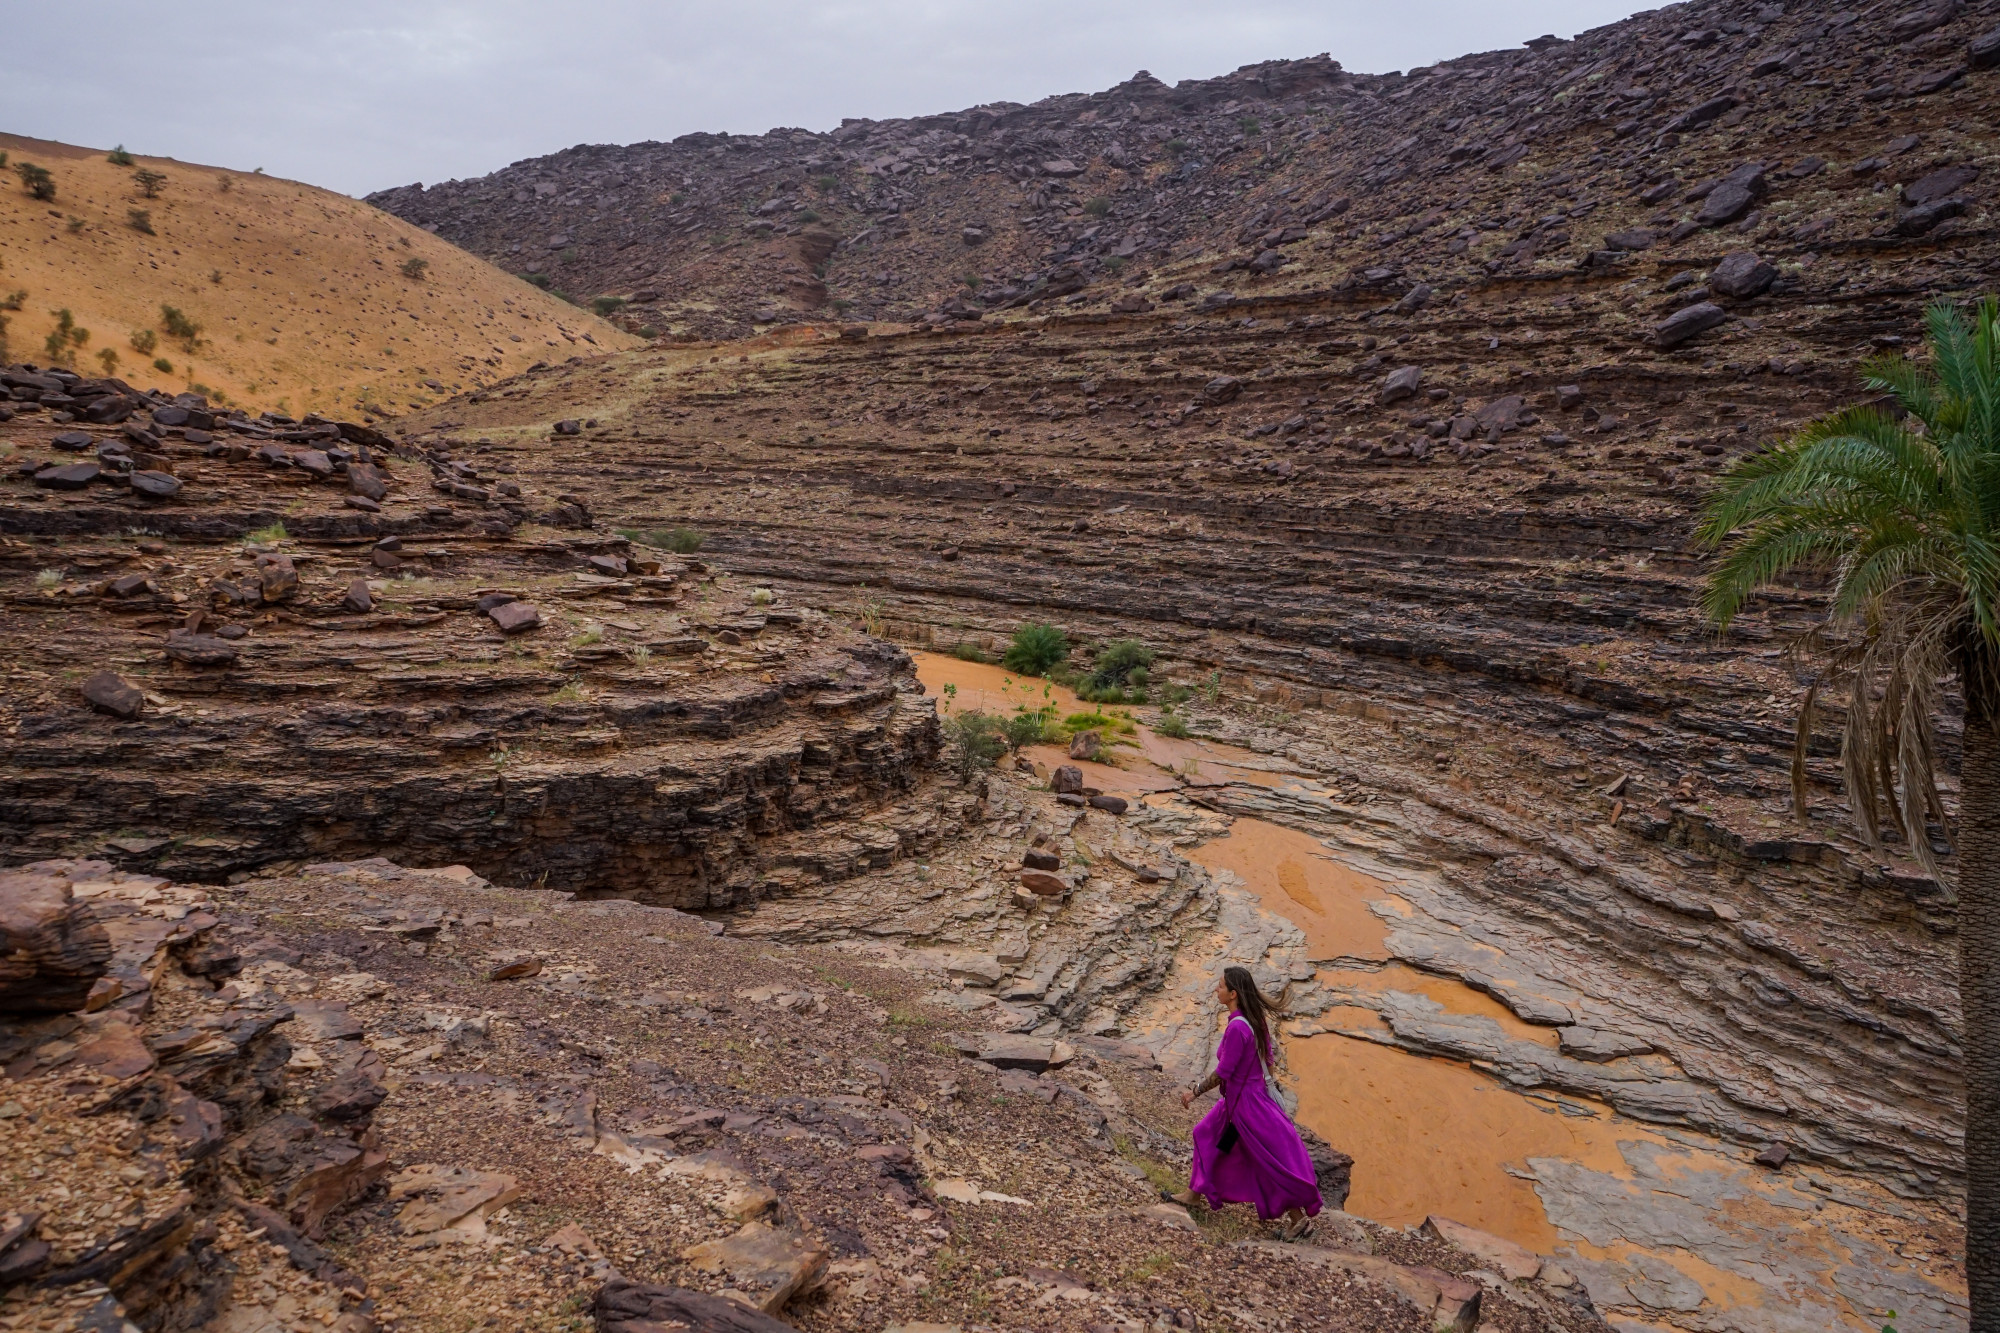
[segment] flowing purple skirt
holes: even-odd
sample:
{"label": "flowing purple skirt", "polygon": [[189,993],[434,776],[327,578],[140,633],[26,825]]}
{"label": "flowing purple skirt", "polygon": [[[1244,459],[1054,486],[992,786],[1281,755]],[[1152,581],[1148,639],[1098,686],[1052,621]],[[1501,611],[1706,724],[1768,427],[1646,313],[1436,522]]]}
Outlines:
{"label": "flowing purple skirt", "polygon": [[[1317,1215],[1323,1207],[1311,1158],[1291,1120],[1269,1094],[1253,1030],[1240,1016],[1231,1018],[1217,1053],[1217,1071],[1221,1078],[1223,1097],[1194,1127],[1191,1192],[1206,1198],[1213,1209],[1232,1202],[1255,1204],[1260,1219],[1271,1220],[1296,1207],[1311,1215]],[[1235,1128],[1234,1142],[1224,1152],[1221,1142],[1229,1125]]]}

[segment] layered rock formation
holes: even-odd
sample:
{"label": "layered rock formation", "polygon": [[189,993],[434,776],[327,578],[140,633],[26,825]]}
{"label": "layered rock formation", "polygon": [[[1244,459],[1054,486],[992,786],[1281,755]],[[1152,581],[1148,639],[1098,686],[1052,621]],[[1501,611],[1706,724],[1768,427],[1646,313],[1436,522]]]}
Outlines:
{"label": "layered rock formation", "polygon": [[12,424],[17,464],[0,493],[0,555],[15,623],[30,626],[36,651],[17,660],[0,763],[0,853],[18,861],[63,853],[111,856],[120,866],[212,881],[273,861],[392,850],[411,859],[468,863],[521,884],[628,890],[689,908],[737,905],[775,886],[844,875],[927,845],[959,817],[915,797],[939,746],[931,705],[914,700],[906,655],[806,611],[718,581],[704,565],[590,530],[584,506],[438,456],[396,456],[366,427],[230,415],[88,382],[59,382],[83,407],[81,423],[26,416]]}

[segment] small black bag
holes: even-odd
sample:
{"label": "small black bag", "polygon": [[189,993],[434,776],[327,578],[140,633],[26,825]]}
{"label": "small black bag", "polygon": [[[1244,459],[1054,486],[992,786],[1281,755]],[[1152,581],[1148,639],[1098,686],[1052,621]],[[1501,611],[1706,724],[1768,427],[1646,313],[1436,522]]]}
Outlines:
{"label": "small black bag", "polygon": [[1227,1153],[1235,1147],[1240,1137],[1237,1127],[1232,1122],[1225,1125],[1224,1129],[1218,1139],[1217,1144],[1217,1153]]}

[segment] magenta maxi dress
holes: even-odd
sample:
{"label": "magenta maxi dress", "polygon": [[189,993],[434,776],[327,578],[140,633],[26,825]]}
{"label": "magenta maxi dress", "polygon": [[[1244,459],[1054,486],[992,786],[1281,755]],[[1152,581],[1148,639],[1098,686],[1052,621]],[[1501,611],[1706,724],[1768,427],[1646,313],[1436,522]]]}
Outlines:
{"label": "magenta maxi dress", "polygon": [[[1229,1202],[1254,1203],[1260,1219],[1271,1220],[1296,1207],[1316,1216],[1323,1208],[1312,1161],[1294,1125],[1269,1094],[1253,1028],[1240,1014],[1232,1014],[1217,1053],[1217,1072],[1222,1082],[1222,1097],[1197,1124],[1192,1132],[1193,1156],[1190,1191],[1206,1198],[1213,1210]],[[1225,1152],[1220,1145],[1228,1126],[1235,1127],[1234,1142]]]}

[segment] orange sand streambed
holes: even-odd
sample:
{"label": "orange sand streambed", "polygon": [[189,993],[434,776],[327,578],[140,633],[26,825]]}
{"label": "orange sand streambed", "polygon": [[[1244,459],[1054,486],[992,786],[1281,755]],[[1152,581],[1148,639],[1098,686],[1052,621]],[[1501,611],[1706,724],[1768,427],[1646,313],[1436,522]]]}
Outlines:
{"label": "orange sand streambed", "polygon": [[[1298,1119],[1356,1159],[1347,1210],[1389,1225],[1409,1225],[1437,1212],[1537,1250],[1612,1262],[1643,1255],[1656,1275],[1662,1262],[1700,1283],[1704,1326],[1734,1328],[1730,1311],[1742,1308],[1759,1328],[1774,1304],[1792,1310],[1794,1295],[1784,1283],[1752,1281],[1740,1264],[1728,1271],[1679,1246],[1644,1251],[1621,1239],[1605,1248],[1557,1231],[1532,1181],[1517,1175],[1531,1158],[1562,1159],[1646,1190],[1625,1150],[1659,1145],[1677,1173],[1729,1175],[1741,1168],[1734,1155],[1647,1128],[1577,1098],[1521,1093],[1465,1063],[1416,1055],[1369,1038],[1388,1030],[1375,1010],[1358,1003],[1333,1006],[1315,1020],[1327,1032],[1283,1041],[1286,1081],[1298,1094]],[[1456,981],[1392,962],[1385,944],[1388,921],[1415,910],[1385,884],[1342,863],[1309,834],[1253,818],[1234,817],[1228,832],[1187,853],[1210,870],[1232,872],[1265,909],[1300,927],[1326,987],[1360,1001],[1385,990],[1426,997],[1448,1012],[1491,1019],[1510,1037],[1554,1046],[1554,1031],[1524,1022],[1497,1001]],[[1082,765],[1087,785],[1130,797],[1223,781],[1328,792],[1282,760],[1207,741],[1164,738],[1144,728],[1107,752],[1109,763]],[[1745,1238],[1785,1236],[1780,1253],[1818,1280],[1858,1258],[1854,1245],[1864,1232],[1881,1230],[1881,1217],[1865,1213],[1847,1229],[1802,1227],[1795,1211],[1757,1200],[1754,1189],[1713,1215],[1718,1225]],[[936,695],[952,684],[951,706],[1011,714],[1019,705],[1054,704],[1060,715],[1090,710],[1068,691],[984,665],[916,652],[919,678]],[[1850,1328],[1874,1328],[1869,1313],[1843,1302],[1815,1307]],[[1037,746],[1027,753],[1041,765],[1073,762],[1056,746]],[[1927,1249],[1938,1244],[1920,1220],[1901,1224]]]}
{"label": "orange sand streambed", "polygon": [[[1622,1169],[1616,1142],[1649,1135],[1608,1119],[1564,1115],[1465,1065],[1333,1033],[1285,1042],[1301,1120],[1357,1159],[1349,1210],[1386,1223],[1409,1224],[1436,1210],[1547,1252],[1557,1239],[1531,1183],[1507,1172],[1534,1156],[1558,1156],[1610,1170]],[[1227,834],[1190,851],[1190,858],[1210,869],[1233,871],[1265,908],[1300,927],[1315,958],[1383,964],[1379,969],[1323,972],[1327,984],[1358,989],[1392,989],[1427,995],[1451,1012],[1489,1016],[1513,1036],[1552,1044],[1554,1033],[1523,1022],[1494,1000],[1454,981],[1388,962],[1384,923],[1368,904],[1396,900],[1382,883],[1330,859],[1322,842],[1308,834],[1257,819],[1238,817]],[[1112,750],[1121,767],[1087,765],[1086,781],[1107,791],[1133,794],[1170,788],[1191,759],[1199,776],[1271,784],[1288,781],[1271,759],[1212,742],[1159,737],[1141,729],[1136,745]],[[1009,714],[1019,706],[1053,703],[1063,715],[1089,709],[1066,690],[992,666],[918,652],[918,678],[951,706]],[[1339,1006],[1320,1018],[1323,1026],[1353,1031],[1381,1026],[1372,1010]],[[1031,758],[1050,764],[1070,761],[1055,747],[1032,747]]]}

